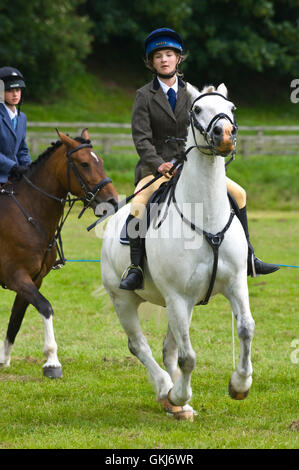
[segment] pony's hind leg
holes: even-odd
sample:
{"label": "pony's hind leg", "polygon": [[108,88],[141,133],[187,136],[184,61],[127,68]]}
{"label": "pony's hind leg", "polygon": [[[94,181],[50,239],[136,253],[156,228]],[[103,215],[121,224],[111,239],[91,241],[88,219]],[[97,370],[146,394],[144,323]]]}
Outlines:
{"label": "pony's hind leg", "polygon": [[168,373],[160,367],[153,357],[152,352],[149,346],[146,338],[141,329],[137,309],[140,303],[140,298],[133,292],[123,291],[119,290],[116,295],[110,292],[110,295],[120,322],[128,337],[128,346],[131,353],[136,356],[147,369],[149,373],[149,378],[155,389],[158,402],[166,398],[170,389],[173,385],[172,381]]}
{"label": "pony's hind leg", "polygon": [[251,345],[254,333],[255,322],[252,317],[249,304],[248,293],[247,286],[246,289],[241,290],[231,297],[230,300],[233,312],[237,322],[237,332],[240,343],[240,356],[238,365],[231,377],[229,384],[229,393],[232,398],[239,400],[245,399],[247,396],[252,383],[252,372],[253,372],[251,360]]}
{"label": "pony's hind leg", "polygon": [[4,342],[0,350],[0,365],[6,367],[10,366],[11,355],[11,351],[17,334],[20,328],[27,308],[29,303],[25,299],[18,295],[17,294],[13,305],[8,327],[6,337]]}

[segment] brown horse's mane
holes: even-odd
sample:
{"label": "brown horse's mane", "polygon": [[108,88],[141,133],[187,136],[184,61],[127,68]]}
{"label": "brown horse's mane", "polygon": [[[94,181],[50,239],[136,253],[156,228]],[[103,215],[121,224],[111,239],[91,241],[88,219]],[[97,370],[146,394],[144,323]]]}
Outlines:
{"label": "brown horse's mane", "polygon": [[[50,157],[62,144],[62,141],[58,140],[58,141],[52,143],[43,153],[38,156],[36,160],[34,160],[28,168],[28,171],[26,172],[26,176],[29,177],[39,169]],[[74,140],[80,143],[90,143],[90,140],[83,139],[82,137],[76,137]]]}

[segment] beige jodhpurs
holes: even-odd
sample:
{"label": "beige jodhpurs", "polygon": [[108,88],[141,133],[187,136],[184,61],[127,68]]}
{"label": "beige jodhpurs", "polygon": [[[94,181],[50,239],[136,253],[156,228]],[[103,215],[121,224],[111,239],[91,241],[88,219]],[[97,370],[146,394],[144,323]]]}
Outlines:
{"label": "beige jodhpurs", "polygon": [[[135,196],[132,201],[131,206],[131,215],[138,218],[138,219],[142,219],[144,214],[146,205],[151,196],[160,186],[164,182],[168,181],[167,177],[163,176],[152,184]],[[246,193],[244,189],[239,185],[227,177],[226,176],[227,185],[227,189],[229,193],[233,196],[237,203],[239,208],[242,209],[246,204]],[[152,179],[155,177],[152,175],[148,175],[139,181],[136,187],[135,191],[139,190]]]}

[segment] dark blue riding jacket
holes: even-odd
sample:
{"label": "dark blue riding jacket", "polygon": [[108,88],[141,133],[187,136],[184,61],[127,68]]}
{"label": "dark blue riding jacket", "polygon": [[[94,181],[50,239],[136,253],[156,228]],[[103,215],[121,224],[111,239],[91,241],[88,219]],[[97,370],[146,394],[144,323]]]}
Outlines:
{"label": "dark blue riding jacket", "polygon": [[4,105],[0,102],[0,184],[6,182],[7,182],[9,173],[12,167],[17,164],[18,165],[26,166],[31,164],[31,160],[26,142],[26,128],[27,122],[26,115],[21,112],[18,116],[18,121],[16,130],[14,130],[12,121],[8,114]]}

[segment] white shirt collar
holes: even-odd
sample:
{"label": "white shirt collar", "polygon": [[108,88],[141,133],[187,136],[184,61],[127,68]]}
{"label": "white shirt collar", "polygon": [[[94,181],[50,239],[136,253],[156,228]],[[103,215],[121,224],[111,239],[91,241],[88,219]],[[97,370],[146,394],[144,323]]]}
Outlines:
{"label": "white shirt collar", "polygon": [[176,80],[174,84],[170,87],[160,80],[159,77],[157,77],[160,85],[164,93],[167,95],[169,88],[173,88],[177,95],[178,89],[178,79],[176,75]]}
{"label": "white shirt collar", "polygon": [[10,118],[12,119],[18,115],[18,113],[16,107],[14,112],[4,103],[5,108]]}

